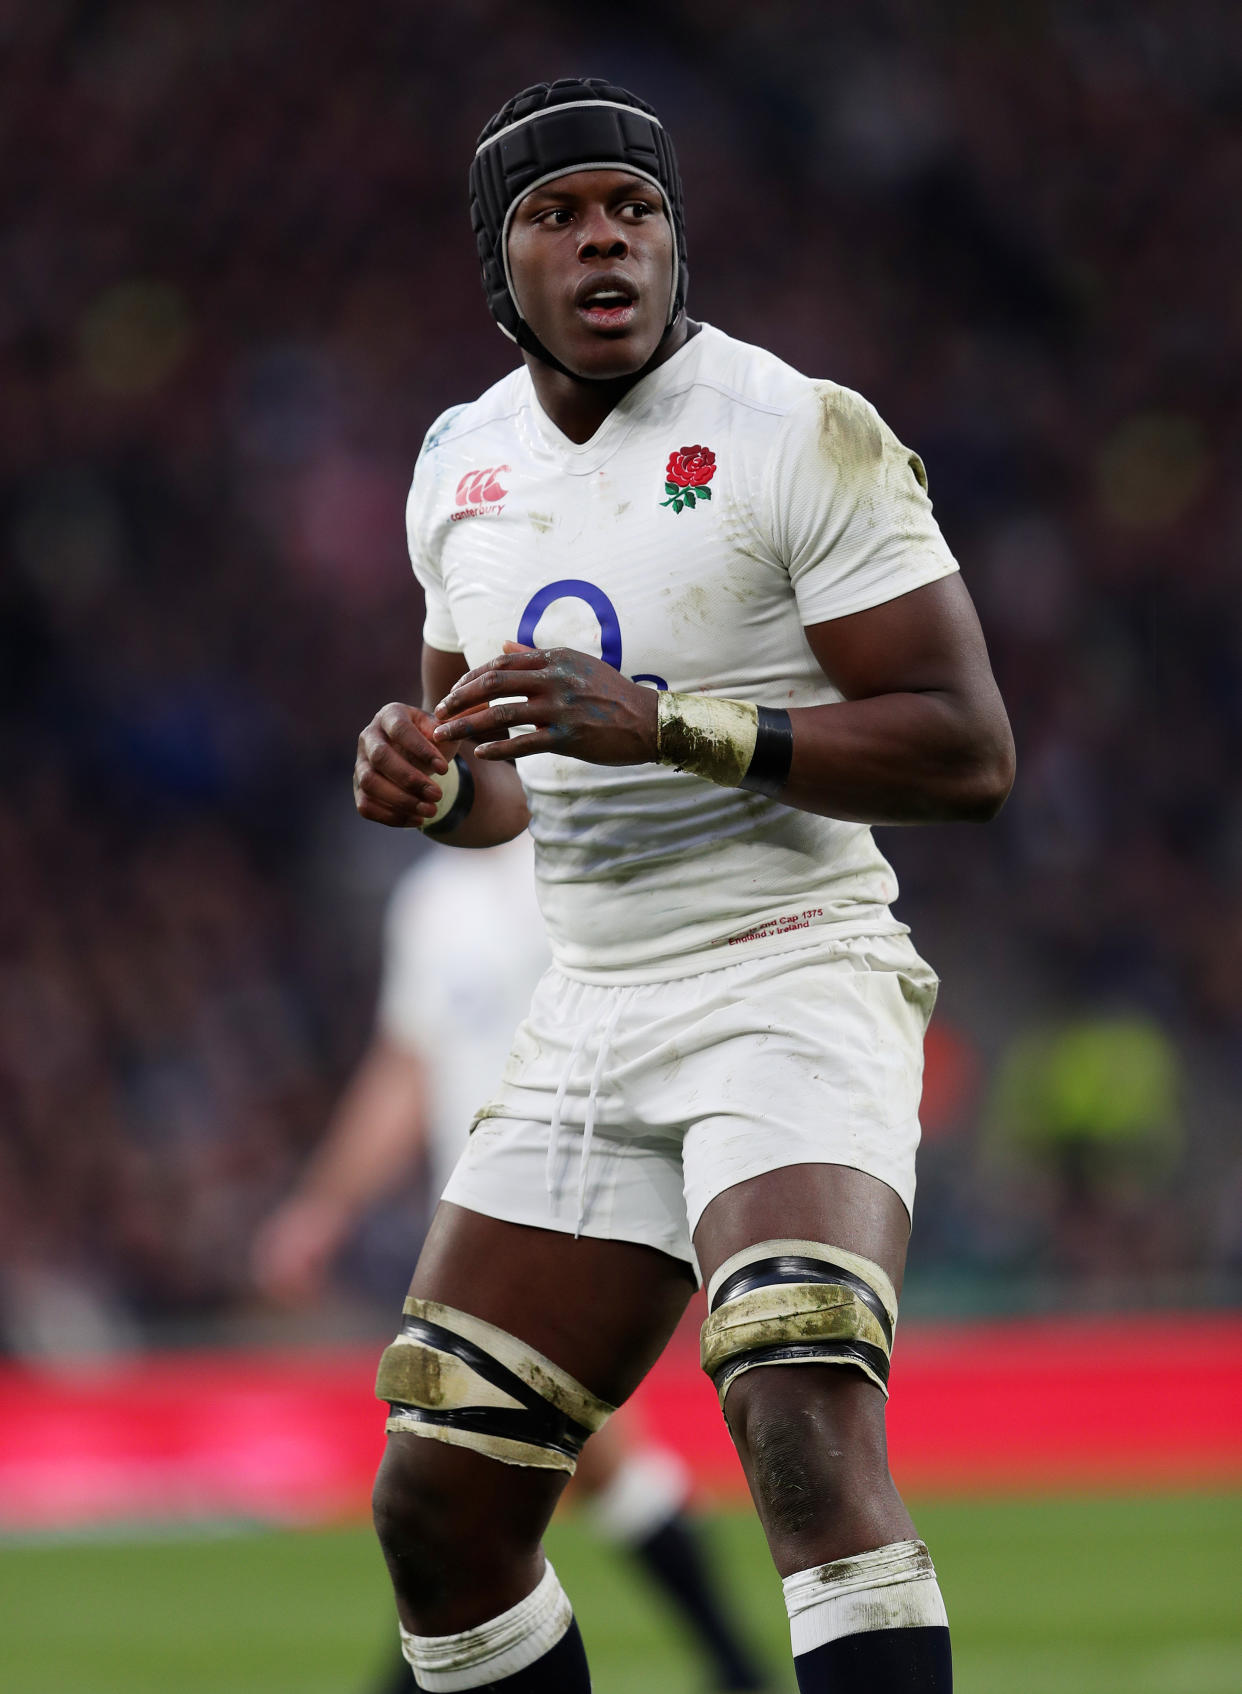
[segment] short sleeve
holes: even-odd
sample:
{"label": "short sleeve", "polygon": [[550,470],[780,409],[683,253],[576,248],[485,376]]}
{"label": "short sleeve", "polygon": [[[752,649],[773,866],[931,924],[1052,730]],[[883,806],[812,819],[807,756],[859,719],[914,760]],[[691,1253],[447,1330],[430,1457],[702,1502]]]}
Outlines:
{"label": "short sleeve", "polygon": [[426,883],[428,867],[420,864],[403,874],[390,895],[384,919],[381,976],[376,1015],[377,1030],[396,1045],[417,1052],[424,1045],[428,1011],[435,1011],[424,1004],[424,970],[420,968],[418,938],[422,929],[420,918],[427,906]]}
{"label": "short sleeve", "polygon": [[460,653],[463,649],[454,625],[441,574],[438,550],[431,542],[437,490],[440,481],[437,449],[454,417],[462,408],[456,406],[441,416],[428,433],[418,459],[406,507],[407,546],[414,573],[423,590],[425,603],[423,638],[428,645],[445,652]]}
{"label": "short sleeve", "polygon": [[768,481],[769,519],[778,554],[789,570],[804,628],[879,605],[959,569],[934,519],[925,470],[918,455],[903,445],[870,404],[853,390],[820,383],[789,415],[776,441]]}

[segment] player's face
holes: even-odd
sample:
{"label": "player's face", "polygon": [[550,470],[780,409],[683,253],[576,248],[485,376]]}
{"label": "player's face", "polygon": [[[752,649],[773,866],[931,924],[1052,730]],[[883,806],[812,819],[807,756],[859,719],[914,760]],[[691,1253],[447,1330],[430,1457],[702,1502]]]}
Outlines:
{"label": "player's face", "polygon": [[593,170],[562,176],[528,194],[519,204],[511,222],[508,249],[510,269],[519,310],[538,338],[570,372],[597,380],[633,375],[648,362],[663,337],[671,297],[675,238],[660,192],[649,182],[620,170]]}

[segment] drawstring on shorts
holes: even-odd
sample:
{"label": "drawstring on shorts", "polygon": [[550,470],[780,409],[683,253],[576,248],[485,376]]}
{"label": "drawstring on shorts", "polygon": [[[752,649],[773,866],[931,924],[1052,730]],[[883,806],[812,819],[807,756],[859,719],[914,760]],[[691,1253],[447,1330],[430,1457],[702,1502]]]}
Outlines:
{"label": "drawstring on shorts", "polygon": [[551,1196],[555,1189],[555,1166],[560,1144],[564,1102],[576,1063],[593,1035],[598,1035],[598,1045],[592,1070],[586,1104],[579,1164],[577,1206],[574,1228],[575,1239],[580,1236],[585,1213],[589,1165],[596,1121],[599,1086],[610,1054],[612,1038],[626,998],[623,992],[616,992],[606,1017],[599,1024],[581,1029],[572,1044],[553,1104],[549,1129],[549,1141],[546,1168],[546,1189]]}

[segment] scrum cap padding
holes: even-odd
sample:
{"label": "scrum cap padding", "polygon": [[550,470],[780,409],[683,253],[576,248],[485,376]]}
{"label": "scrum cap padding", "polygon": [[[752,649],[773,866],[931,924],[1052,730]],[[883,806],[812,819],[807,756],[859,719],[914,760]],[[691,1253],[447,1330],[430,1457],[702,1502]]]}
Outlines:
{"label": "scrum cap padding", "polygon": [[592,78],[537,85],[514,98],[485,128],[470,170],[471,213],[489,309],[504,332],[542,357],[549,356],[521,318],[512,288],[507,249],[509,227],[518,202],[534,188],[569,172],[586,169],[625,169],[653,183],[663,196],[675,234],[673,283],[667,321],[671,325],[685,300],[686,254],[681,182],[673,146],[658,118],[642,100],[623,89]]}
{"label": "scrum cap padding", "polygon": [[896,1314],[895,1290],[882,1268],[859,1255],[826,1244],[797,1240],[764,1241],[734,1256],[719,1268],[709,1287],[709,1315],[701,1331],[701,1365],[715,1385],[722,1405],[735,1378],[760,1365],[815,1363],[845,1364],[858,1369],[886,1395]]}
{"label": "scrum cap padding", "polygon": [[614,1410],[525,1343],[490,1324],[447,1306],[410,1297],[405,1301],[402,1331],[381,1357],[376,1384],[376,1397],[389,1403],[388,1432],[410,1433],[473,1449],[502,1462],[572,1472],[584,1442]]}

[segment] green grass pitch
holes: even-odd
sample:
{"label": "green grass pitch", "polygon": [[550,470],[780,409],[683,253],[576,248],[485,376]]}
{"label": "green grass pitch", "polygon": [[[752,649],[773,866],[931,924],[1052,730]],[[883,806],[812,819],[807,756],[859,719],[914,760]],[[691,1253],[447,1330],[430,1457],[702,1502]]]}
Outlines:
{"label": "green grass pitch", "polygon": [[[393,1633],[381,1562],[367,1530],[248,1534],[153,1541],[8,1544],[0,1548],[0,1683],[7,1694],[364,1694],[389,1651]],[[924,1504],[916,1514],[937,1561],[954,1628],[958,1694],[1237,1694],[1242,1687],[1242,1494]],[[592,1659],[596,1694],[699,1694],[703,1675],[675,1628],[620,1555],[596,1542],[580,1523],[568,1518],[548,1537],[551,1555],[577,1607]],[[774,1689],[792,1690],[779,1590],[753,1519],[733,1511],[706,1520],[714,1554],[739,1607],[775,1668]]]}

